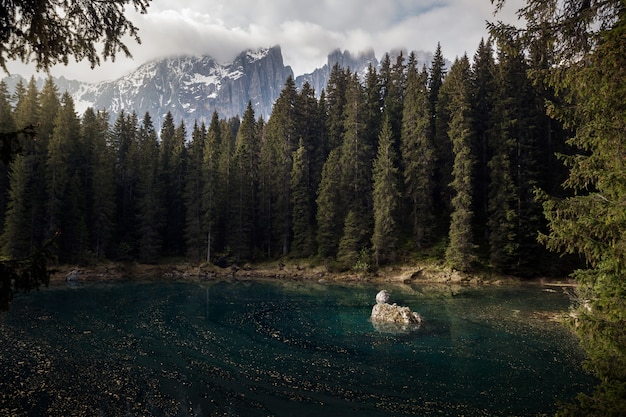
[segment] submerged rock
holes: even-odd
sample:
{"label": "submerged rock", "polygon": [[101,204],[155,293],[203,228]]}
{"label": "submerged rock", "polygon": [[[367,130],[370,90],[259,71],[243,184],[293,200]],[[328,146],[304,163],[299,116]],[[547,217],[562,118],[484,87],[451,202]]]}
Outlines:
{"label": "submerged rock", "polygon": [[411,326],[419,327],[423,320],[420,314],[412,311],[409,307],[403,306],[399,306],[396,304],[389,304],[388,302],[390,298],[389,292],[382,290],[377,294],[376,299],[377,304],[373,306],[371,314],[371,320],[376,328],[383,328],[390,327],[394,328],[397,326],[381,326],[381,324],[387,324],[398,325],[404,330]]}

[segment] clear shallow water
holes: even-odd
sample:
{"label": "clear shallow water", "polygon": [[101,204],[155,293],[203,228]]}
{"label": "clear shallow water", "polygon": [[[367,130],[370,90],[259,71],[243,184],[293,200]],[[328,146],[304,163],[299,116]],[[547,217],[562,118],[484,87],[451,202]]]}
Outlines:
{"label": "clear shallow water", "polygon": [[417,331],[405,333],[378,332],[368,319],[376,293],[383,285],[326,285],[296,282],[213,282],[209,283],[133,283],[87,284],[75,288],[55,287],[17,297],[9,312],[0,317],[0,415],[171,416],[440,416],[528,416],[555,412],[557,401],[569,401],[580,391],[588,391],[594,381],[579,368],[582,355],[573,336],[558,323],[546,321],[544,316],[568,310],[569,298],[561,292],[547,292],[536,286],[453,290],[443,287],[384,286],[392,292],[392,301],[420,312],[427,322]]}

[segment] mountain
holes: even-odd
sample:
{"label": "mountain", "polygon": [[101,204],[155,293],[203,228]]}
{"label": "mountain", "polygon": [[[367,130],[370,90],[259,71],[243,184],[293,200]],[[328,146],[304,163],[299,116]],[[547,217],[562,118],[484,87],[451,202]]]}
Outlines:
{"label": "mountain", "polygon": [[[184,56],[159,59],[143,64],[131,73],[116,80],[91,84],[59,77],[54,80],[60,92],[68,91],[73,97],[77,112],[81,115],[88,106],[98,110],[106,109],[114,120],[121,111],[130,112],[135,111],[140,121],[146,112],[150,113],[155,127],[159,132],[166,112],[171,112],[177,124],[182,119],[190,132],[195,121],[209,123],[215,110],[223,119],[242,115],[249,101],[251,101],[257,117],[269,118],[274,103],[280,94],[288,77],[294,75],[291,67],[284,65],[281,48],[275,47],[243,51],[231,63],[219,63],[209,56]],[[328,55],[327,65],[294,79],[298,88],[308,81],[318,96],[326,86],[333,66],[337,64],[359,74],[363,80],[370,64],[379,71],[380,63],[371,49],[356,54],[346,51],[335,50]],[[420,51],[416,53],[419,65],[431,66],[433,53]],[[14,75],[4,79],[11,94],[21,77]],[[408,58],[406,51],[395,50],[389,53],[392,64],[400,52]],[[40,78],[35,81],[40,89],[45,81]]]}
{"label": "mountain", "polygon": [[[135,111],[141,120],[146,112],[150,113],[155,127],[159,132],[164,116],[170,111],[177,124],[182,119],[190,132],[195,121],[210,123],[213,112],[217,111],[221,118],[229,118],[243,114],[250,100],[257,115],[267,119],[271,113],[273,104],[281,92],[288,77],[294,75],[291,67],[284,65],[280,46],[243,51],[230,63],[221,64],[208,56],[184,56],[160,59],[143,64],[131,73],[116,80],[93,84],[67,80],[62,77],[54,79],[60,92],[68,91],[74,99],[77,111],[80,115],[86,108],[107,109],[113,121],[121,111],[130,112]],[[5,79],[10,91],[14,90],[18,77],[14,76]],[[44,81],[39,79],[38,84],[40,89]]]}
{"label": "mountain", "polygon": [[[300,89],[305,82],[309,83],[319,97],[322,90],[326,88],[333,67],[337,64],[343,68],[349,68],[351,72],[359,74],[361,80],[364,80],[370,65],[379,72],[381,62],[377,59],[373,50],[369,49],[356,54],[349,51],[343,51],[336,49],[328,55],[327,62],[322,68],[315,69],[312,73],[297,76],[295,82]],[[430,68],[434,55],[432,52],[420,51],[413,51],[416,57],[418,71],[424,66]],[[388,52],[392,65],[396,62],[397,58],[401,52],[405,59],[405,65],[408,59],[408,54],[406,50],[398,49]],[[447,67],[449,68],[451,63],[447,61]]]}

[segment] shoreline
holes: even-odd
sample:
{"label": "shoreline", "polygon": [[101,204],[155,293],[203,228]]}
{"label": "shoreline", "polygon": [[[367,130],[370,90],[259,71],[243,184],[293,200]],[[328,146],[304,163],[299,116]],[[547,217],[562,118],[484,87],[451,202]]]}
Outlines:
{"label": "shoreline", "polygon": [[222,268],[209,264],[174,263],[166,264],[143,264],[131,262],[117,262],[108,261],[89,266],[69,265],[60,265],[50,268],[53,272],[50,277],[50,284],[73,281],[80,282],[110,282],[126,280],[135,281],[183,281],[196,282],[231,279],[238,280],[270,279],[296,281],[350,283],[433,284],[447,285],[490,286],[532,284],[557,287],[573,287],[577,285],[571,278],[549,278],[541,277],[526,279],[512,276],[489,273],[464,273],[434,264],[387,266],[373,272],[358,273],[353,271],[339,272],[330,271],[324,266],[304,266],[304,261],[287,264],[278,261],[256,265],[247,264],[241,267],[234,266]]}

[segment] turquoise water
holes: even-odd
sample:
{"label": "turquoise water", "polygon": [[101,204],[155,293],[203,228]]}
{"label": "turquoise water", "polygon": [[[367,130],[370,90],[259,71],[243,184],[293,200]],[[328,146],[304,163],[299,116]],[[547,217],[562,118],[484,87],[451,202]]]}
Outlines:
{"label": "turquoise water", "polygon": [[[327,285],[299,282],[249,282],[84,284],[73,288],[58,286],[19,296],[0,321],[0,415],[171,416],[512,416],[530,416],[555,412],[557,401],[569,401],[580,391],[588,391],[594,381],[580,369],[581,353],[573,336],[561,325],[545,318],[568,310],[569,298],[561,290],[547,291],[538,286],[470,289],[462,288],[379,285]],[[368,319],[377,290],[384,288],[391,292],[393,302],[411,307],[425,318],[425,325],[412,332],[379,332]]]}

